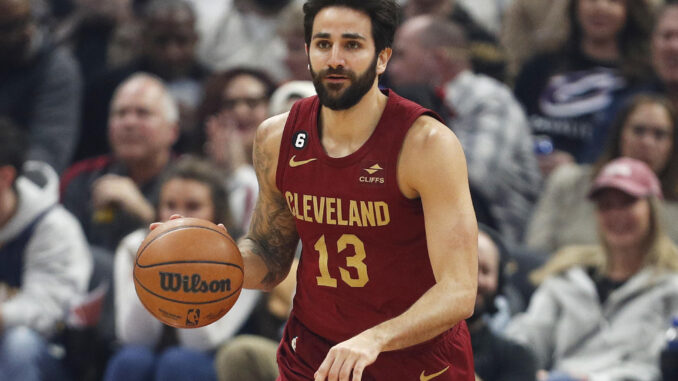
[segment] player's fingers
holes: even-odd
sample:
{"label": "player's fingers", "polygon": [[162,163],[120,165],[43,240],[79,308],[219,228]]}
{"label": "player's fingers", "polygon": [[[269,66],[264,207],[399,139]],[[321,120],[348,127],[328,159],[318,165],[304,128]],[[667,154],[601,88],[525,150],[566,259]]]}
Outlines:
{"label": "player's fingers", "polygon": [[[327,376],[327,381],[339,381],[344,379],[340,377],[341,372],[343,367],[347,360],[346,354],[341,352],[342,351],[337,351],[337,353],[334,357],[333,363],[329,369]],[[347,364],[350,368],[353,361],[350,361],[351,364]]]}
{"label": "player's fingers", "polygon": [[220,228],[222,228],[228,235],[228,231],[226,227],[221,223],[220,222],[217,226]]}
{"label": "player's fingers", "polygon": [[349,381],[356,362],[356,359],[352,356],[351,356],[344,361],[339,371],[338,378],[339,381]]}
{"label": "player's fingers", "polygon": [[155,229],[161,225],[163,224],[160,222],[155,222],[150,224],[149,228],[151,231]]}
{"label": "player's fingers", "polygon": [[183,216],[179,214],[174,214],[170,216],[169,220],[180,219],[178,218],[183,218]]}
{"label": "player's fingers", "polygon": [[361,381],[361,378],[364,370],[367,365],[365,361],[361,359],[359,359],[356,363],[353,368],[352,377],[352,381]]}
{"label": "player's fingers", "polygon": [[334,362],[334,353],[331,349],[314,375],[314,381],[324,381],[328,379],[328,374],[330,369]]}

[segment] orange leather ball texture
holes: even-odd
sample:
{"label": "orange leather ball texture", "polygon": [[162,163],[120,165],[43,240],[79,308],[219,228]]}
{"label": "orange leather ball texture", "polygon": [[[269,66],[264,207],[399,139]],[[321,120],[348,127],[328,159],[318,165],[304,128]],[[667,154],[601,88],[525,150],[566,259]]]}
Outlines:
{"label": "orange leather ball texture", "polygon": [[219,319],[231,309],[239,297],[243,282],[243,263],[240,251],[232,238],[210,221],[193,218],[179,218],[164,223],[150,232],[138,249],[133,272],[133,277],[137,294],[142,303],[149,312],[159,320],[168,325],[179,328],[195,328],[205,326]]}

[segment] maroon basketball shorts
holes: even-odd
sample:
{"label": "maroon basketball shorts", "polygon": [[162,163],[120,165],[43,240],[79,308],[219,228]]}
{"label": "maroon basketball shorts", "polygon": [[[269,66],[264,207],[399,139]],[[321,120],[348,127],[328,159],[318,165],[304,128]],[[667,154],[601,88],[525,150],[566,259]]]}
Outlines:
{"label": "maroon basketball shorts", "polygon": [[[473,357],[469,333],[465,322],[461,322],[451,329],[435,338],[426,342],[401,350],[380,353],[375,363],[367,366],[363,373],[362,381],[474,381]],[[313,375],[320,366],[329,350],[334,344],[308,330],[305,326],[291,315],[284,330],[283,338],[278,349],[277,357],[280,374],[278,381],[304,381],[313,380]]]}

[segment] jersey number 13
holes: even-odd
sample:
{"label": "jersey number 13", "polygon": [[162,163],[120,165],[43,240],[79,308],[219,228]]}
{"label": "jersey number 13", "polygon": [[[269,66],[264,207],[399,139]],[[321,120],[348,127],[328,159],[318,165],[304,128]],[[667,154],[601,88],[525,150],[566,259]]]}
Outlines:
{"label": "jersey number 13", "polygon": [[[341,252],[346,249],[350,244],[354,249],[355,255],[346,258],[346,266],[356,269],[358,277],[354,279],[346,268],[339,267],[340,276],[343,282],[352,287],[364,287],[369,280],[366,264],[362,261],[366,258],[365,248],[363,243],[356,235],[350,234],[344,234],[337,240],[337,252]],[[314,248],[319,253],[319,270],[321,275],[316,277],[318,286],[337,287],[337,279],[331,276],[328,266],[328,260],[329,256],[325,237],[323,234],[315,243]]]}

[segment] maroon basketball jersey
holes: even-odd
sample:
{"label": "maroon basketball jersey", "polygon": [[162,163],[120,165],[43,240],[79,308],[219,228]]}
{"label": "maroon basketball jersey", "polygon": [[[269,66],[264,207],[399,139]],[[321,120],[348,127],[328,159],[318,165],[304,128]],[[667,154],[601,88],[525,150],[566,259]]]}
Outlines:
{"label": "maroon basketball jersey", "polygon": [[284,196],[290,211],[294,216],[303,247],[297,275],[298,282],[293,307],[294,315],[313,332],[335,342],[343,341],[379,323],[401,314],[435,283],[427,251],[422,205],[419,199],[411,200],[402,195],[397,183],[396,166],[406,133],[417,118],[425,113],[438,118],[434,113],[387,90],[388,101],[376,128],[364,145],[348,156],[337,158],[328,157],[321,145],[317,123],[320,106],[317,96],[300,100],[292,107],[284,128],[276,177],[277,186]]}

